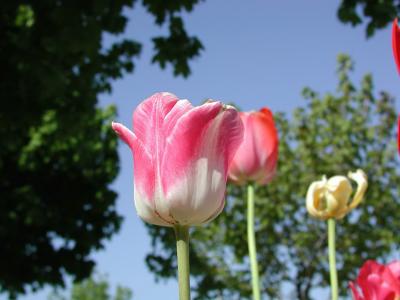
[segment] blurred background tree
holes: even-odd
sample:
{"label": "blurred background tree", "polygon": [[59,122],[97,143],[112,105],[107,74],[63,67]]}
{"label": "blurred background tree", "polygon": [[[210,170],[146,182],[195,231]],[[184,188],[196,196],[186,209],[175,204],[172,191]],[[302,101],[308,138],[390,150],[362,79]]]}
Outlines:
{"label": "blurred background tree", "polygon": [[[115,114],[115,107],[101,108],[97,106],[99,94],[111,91],[111,82],[134,69],[134,60],[141,52],[141,44],[131,39],[119,39],[107,48],[102,45],[103,34],[117,35],[124,32],[128,19],[127,13],[137,0],[111,0],[89,1],[67,0],[19,0],[2,2],[0,17],[0,63],[1,67],[0,94],[2,105],[0,112],[0,206],[0,292],[8,292],[12,298],[30,288],[37,289],[45,284],[63,285],[65,273],[78,280],[88,276],[94,265],[90,252],[103,248],[105,239],[109,238],[120,229],[121,217],[115,210],[116,193],[108,186],[116,177],[118,170],[117,143],[115,134],[111,130],[110,123]],[[164,68],[170,63],[175,75],[188,76],[190,72],[189,61],[200,53],[202,46],[198,39],[187,34],[180,16],[183,11],[190,12],[200,0],[165,1],[143,0],[142,4],[157,24],[169,26],[169,35],[153,37],[154,47],[153,62]]]}
{"label": "blurred background tree", "polygon": [[109,284],[106,277],[98,275],[100,276],[93,276],[79,283],[75,283],[72,287],[69,297],[64,295],[57,290],[50,294],[47,299],[50,300],[131,300],[133,295],[132,291],[128,288],[120,286],[116,286],[116,290],[114,295],[110,295],[109,288]]}
{"label": "blurred background tree", "polygon": [[[400,237],[391,229],[400,227],[400,200],[399,193],[400,181],[396,142],[396,112],[393,99],[385,92],[374,94],[372,76],[368,74],[364,76],[358,88],[349,78],[354,64],[348,56],[339,54],[337,72],[339,80],[337,92],[321,96],[310,88],[304,89],[303,94],[306,100],[306,105],[295,110],[291,119],[281,113],[274,114],[280,138],[279,160],[277,176],[268,186],[257,186],[256,213],[257,247],[263,293],[274,299],[312,299],[311,293],[314,287],[327,287],[329,283],[329,273],[327,256],[326,223],[310,218],[305,207],[305,194],[311,182],[320,179],[325,173],[328,177],[362,168],[369,176],[369,187],[363,203],[354,211],[337,224],[337,258],[342,295],[348,295],[348,281],[355,278],[361,262],[369,258],[386,260],[400,242]],[[198,230],[193,228],[191,243],[191,270],[195,299],[251,299],[251,288],[247,247],[243,240],[246,235],[246,188],[229,185],[227,202],[224,212],[214,221]],[[146,256],[147,264],[158,279],[175,276],[176,267],[174,238],[169,229],[156,226],[147,226],[152,237],[153,251]],[[292,288],[292,294],[288,295],[288,283]]]}
{"label": "blurred background tree", "polygon": [[366,22],[366,33],[367,37],[371,37],[375,32],[377,30],[385,28],[389,24],[397,17],[400,15],[400,0],[383,0],[379,1],[373,0],[342,0],[338,9],[337,14],[340,21],[344,23],[348,23],[353,26],[357,26]]}

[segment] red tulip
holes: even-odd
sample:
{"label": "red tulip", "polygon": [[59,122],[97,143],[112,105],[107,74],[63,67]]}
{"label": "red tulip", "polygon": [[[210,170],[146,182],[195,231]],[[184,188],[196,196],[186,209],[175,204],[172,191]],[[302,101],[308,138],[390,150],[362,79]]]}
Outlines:
{"label": "red tulip", "polygon": [[398,22],[397,18],[393,21],[392,30],[392,45],[393,53],[398,72],[400,73],[400,30],[398,26]]}
{"label": "red tulip", "polygon": [[133,132],[121,124],[113,122],[112,127],[129,146],[133,152],[134,164],[135,205],[139,216],[146,221],[153,224],[166,226],[183,225],[197,225],[207,222],[217,216],[223,208],[228,166],[243,138],[243,126],[237,111],[233,107],[224,105],[220,102],[210,101],[198,107],[193,107],[188,100],[180,100],[174,95],[167,93],[157,93],[144,101],[138,106],[133,115]]}
{"label": "red tulip", "polygon": [[360,271],[356,282],[350,282],[350,288],[352,289],[353,299],[356,300],[400,300],[400,261],[395,261],[387,265],[382,265],[374,261],[370,260],[365,262]]}
{"label": "red tulip", "polygon": [[241,112],[239,113],[244,125],[244,139],[235,156],[229,169],[229,177],[234,183],[241,184],[248,182],[256,182],[262,184],[266,184],[272,179],[275,173],[278,155],[278,135],[274,123],[273,116],[270,110],[266,108],[262,108],[259,112]]}

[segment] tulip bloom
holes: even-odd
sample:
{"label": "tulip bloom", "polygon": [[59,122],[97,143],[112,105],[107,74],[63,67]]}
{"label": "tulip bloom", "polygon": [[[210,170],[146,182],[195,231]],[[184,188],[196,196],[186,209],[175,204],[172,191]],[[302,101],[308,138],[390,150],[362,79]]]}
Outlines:
{"label": "tulip bloom", "polygon": [[354,300],[400,300],[400,261],[395,261],[387,265],[382,265],[374,261],[370,260],[364,263],[355,282],[350,282],[350,288],[351,288]]}
{"label": "tulip bloom", "polygon": [[392,45],[393,53],[394,57],[398,72],[400,73],[400,30],[398,26],[398,22],[397,18],[393,21],[392,28]]}
{"label": "tulip bloom", "polygon": [[258,112],[240,112],[240,117],[244,125],[244,139],[237,152],[229,169],[229,176],[230,180],[237,184],[242,184],[247,183],[248,196],[247,203],[247,237],[251,270],[253,300],[261,300],[261,293],[257,259],[254,224],[254,190],[253,183],[266,184],[274,177],[278,154],[278,135],[275,127],[272,113],[267,108],[263,108]]}
{"label": "tulip bloom", "polygon": [[324,175],[321,181],[317,181],[311,184],[308,190],[306,198],[306,204],[308,212],[313,216],[319,219],[326,220],[331,218],[338,219],[343,218],[346,214],[357,206],[361,201],[368,186],[366,174],[361,170],[357,170],[356,172],[348,174],[348,177],[356,182],[358,186],[355,194],[351,203],[349,200],[353,190],[349,180],[343,176],[334,176],[328,180]]}
{"label": "tulip bloom", "polygon": [[240,184],[252,182],[256,182],[260,184],[265,184],[269,182],[275,174],[278,155],[278,135],[274,123],[273,116],[270,110],[266,108],[262,108],[259,112],[241,112],[239,113],[244,125],[244,139],[235,156],[229,170],[229,179],[236,183]]}
{"label": "tulip bloom", "polygon": [[188,100],[179,100],[175,95],[168,93],[157,93],[142,102],[133,113],[133,132],[121,124],[113,122],[112,127],[120,137],[132,149],[134,162],[134,197],[136,209],[139,216],[148,223],[165,226],[185,225],[198,225],[209,221],[217,216],[223,210],[228,167],[243,137],[243,126],[237,111],[233,107],[224,105],[220,102],[209,101],[201,106],[193,107]]}

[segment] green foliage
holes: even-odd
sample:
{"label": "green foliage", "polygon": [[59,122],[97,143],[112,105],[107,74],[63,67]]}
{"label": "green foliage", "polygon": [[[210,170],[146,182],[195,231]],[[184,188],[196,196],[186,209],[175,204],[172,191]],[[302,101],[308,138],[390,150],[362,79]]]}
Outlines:
{"label": "green foliage", "polygon": [[350,23],[353,27],[363,23],[364,19],[368,19],[366,30],[367,37],[371,37],[377,29],[382,29],[392,22],[394,18],[400,15],[400,0],[382,0],[378,1],[374,0],[342,0],[342,1],[337,12],[338,17],[341,22]]}
{"label": "green foliage", "polygon": [[[329,282],[326,223],[309,217],[305,207],[305,197],[309,184],[324,175],[331,176],[362,168],[369,176],[369,187],[363,203],[354,211],[337,223],[337,258],[342,295],[349,295],[348,281],[355,278],[359,268],[366,259],[386,259],[400,241],[395,229],[400,227],[399,177],[395,134],[396,114],[393,100],[386,92],[375,95],[371,75],[364,75],[360,87],[354,86],[349,77],[354,64],[347,55],[339,55],[338,60],[338,71],[339,83],[337,92],[321,96],[310,88],[305,88],[303,94],[306,99],[306,105],[295,110],[291,119],[280,113],[275,114],[276,123],[280,137],[279,159],[277,176],[268,186],[258,186],[256,190],[256,229],[258,258],[264,296],[268,295],[273,299],[311,299],[310,293],[314,287],[327,287]],[[191,271],[194,281],[195,299],[215,299],[219,296],[229,299],[251,299],[249,264],[246,241],[246,188],[229,185],[229,196],[224,212],[208,225],[193,229],[191,243]],[[147,264],[158,278],[175,276],[176,265],[173,232],[167,228],[147,226],[153,242],[153,250],[147,257]],[[285,287],[282,295],[282,286],[284,282],[291,286],[291,295]]]}
{"label": "green foliage", "polygon": [[[98,94],[111,91],[111,81],[134,69],[134,59],[141,52],[141,44],[129,38],[121,39],[106,47],[101,43],[105,34],[117,35],[124,32],[128,19],[126,14],[136,1],[132,0],[107,0],[93,1],[63,0],[18,0],[3,2],[0,17],[0,63],[3,75],[0,81],[0,96],[2,103],[0,114],[0,217],[0,238],[3,242],[0,248],[0,292],[8,292],[12,298],[30,288],[37,289],[46,284],[60,286],[64,285],[64,275],[68,274],[79,280],[90,275],[95,262],[90,257],[91,252],[103,248],[105,239],[109,238],[120,228],[121,218],[115,210],[116,193],[108,187],[115,178],[118,170],[117,139],[110,126],[110,122],[116,116],[115,108],[98,108]],[[169,25],[171,35],[155,37],[155,61],[165,66],[172,63],[175,75],[189,76],[189,60],[198,55],[202,47],[197,39],[187,34],[180,18],[182,11],[190,12],[199,0],[164,1],[144,0],[143,4],[158,25]]]}
{"label": "green foliage", "polygon": [[97,278],[91,277],[85,280],[80,283],[75,283],[73,286],[69,296],[63,296],[59,291],[55,291],[49,295],[48,300],[128,300],[132,299],[133,292],[129,288],[118,286],[117,285],[115,293],[112,297],[109,292],[109,284],[105,277],[100,276]]}

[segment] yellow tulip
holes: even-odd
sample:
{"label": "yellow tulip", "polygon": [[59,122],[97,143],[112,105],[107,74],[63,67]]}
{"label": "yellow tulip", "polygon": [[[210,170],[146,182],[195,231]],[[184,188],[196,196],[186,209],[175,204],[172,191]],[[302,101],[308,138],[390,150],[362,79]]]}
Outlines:
{"label": "yellow tulip", "polygon": [[[326,220],[332,218],[337,219],[341,219],[361,202],[368,185],[366,173],[359,169],[355,172],[348,172],[348,178],[344,176],[335,176],[328,179],[324,175],[322,180],[314,182],[309,187],[306,198],[306,204],[308,212],[314,217],[322,220]],[[357,189],[351,201],[350,200],[353,190],[349,178],[353,180],[357,183]]]}

